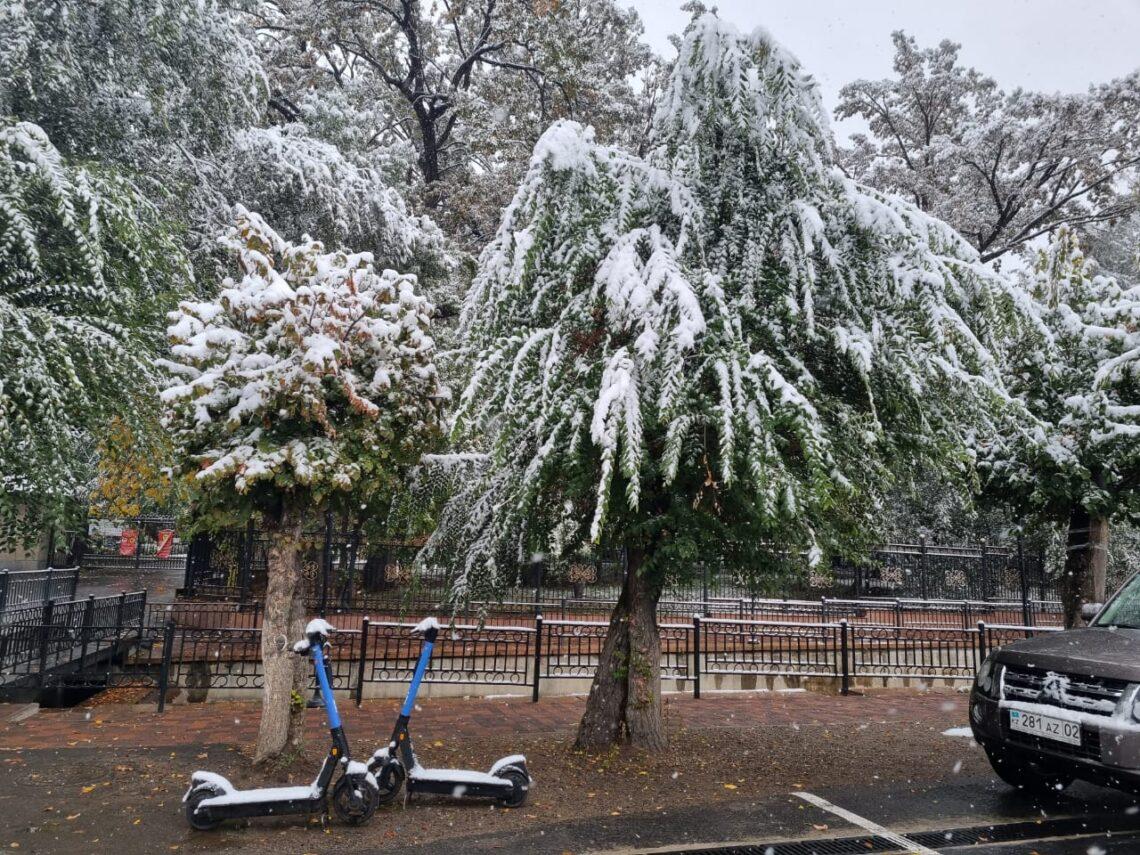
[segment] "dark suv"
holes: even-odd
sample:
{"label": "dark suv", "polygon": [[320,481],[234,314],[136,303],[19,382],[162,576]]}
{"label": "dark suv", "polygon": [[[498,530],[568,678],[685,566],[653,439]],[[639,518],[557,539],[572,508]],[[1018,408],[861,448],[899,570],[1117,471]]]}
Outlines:
{"label": "dark suv", "polygon": [[1140,790],[1140,574],[1134,575],[1104,607],[1086,607],[1086,616],[1095,615],[1088,627],[1061,632],[1050,632],[1005,646],[989,655],[979,669],[971,695],[970,721],[975,739],[983,746],[997,775],[1008,784],[1036,792],[1060,791],[1076,778],[1123,789]]}

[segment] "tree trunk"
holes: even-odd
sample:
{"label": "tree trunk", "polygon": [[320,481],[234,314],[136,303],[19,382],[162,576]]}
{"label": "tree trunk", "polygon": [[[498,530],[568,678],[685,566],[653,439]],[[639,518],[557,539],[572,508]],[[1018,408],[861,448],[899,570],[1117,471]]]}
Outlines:
{"label": "tree trunk", "polygon": [[643,549],[629,549],[628,564],[621,594],[612,614],[601,657],[577,736],[576,747],[589,750],[603,749],[621,741],[649,749],[663,749],[666,745],[661,716],[660,643],[656,618],[657,604],[660,594],[641,572],[645,556]]}
{"label": "tree trunk", "polygon": [[266,524],[270,540],[268,548],[268,577],[261,637],[261,647],[264,675],[263,707],[255,755],[256,764],[277,758],[287,750],[298,748],[302,740],[306,660],[292,653],[292,644],[302,637],[305,618],[300,550],[302,527],[301,514],[287,505],[278,521]]}
{"label": "tree trunk", "polygon": [[1084,507],[1073,506],[1070,513],[1065,564],[1061,585],[1064,626],[1068,628],[1084,625],[1079,611],[1084,603],[1101,603],[1105,602],[1108,534],[1108,522],[1106,518],[1092,516]]}

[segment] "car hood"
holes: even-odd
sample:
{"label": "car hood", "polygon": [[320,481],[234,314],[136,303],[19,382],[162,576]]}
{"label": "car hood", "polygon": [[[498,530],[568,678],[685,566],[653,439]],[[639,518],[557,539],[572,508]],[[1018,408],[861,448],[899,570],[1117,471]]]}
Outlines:
{"label": "car hood", "polygon": [[1004,646],[997,654],[997,661],[1010,665],[1039,670],[1046,670],[1135,682],[1140,682],[1140,630],[1099,628],[1092,627],[1059,632],[1051,632]]}

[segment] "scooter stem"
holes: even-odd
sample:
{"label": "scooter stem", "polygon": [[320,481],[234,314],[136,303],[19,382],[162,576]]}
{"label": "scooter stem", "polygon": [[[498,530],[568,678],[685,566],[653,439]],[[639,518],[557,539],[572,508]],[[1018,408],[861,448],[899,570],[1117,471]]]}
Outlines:
{"label": "scooter stem", "polygon": [[431,656],[438,630],[434,627],[430,627],[424,633],[424,642],[421,652],[405,701],[401,710],[401,716],[409,717],[413,709],[417,693]]}
{"label": "scooter stem", "polygon": [[313,663],[317,678],[319,687],[325,706],[330,730],[335,730],[341,727],[341,721],[325,667],[322,646],[319,642],[311,646]]}

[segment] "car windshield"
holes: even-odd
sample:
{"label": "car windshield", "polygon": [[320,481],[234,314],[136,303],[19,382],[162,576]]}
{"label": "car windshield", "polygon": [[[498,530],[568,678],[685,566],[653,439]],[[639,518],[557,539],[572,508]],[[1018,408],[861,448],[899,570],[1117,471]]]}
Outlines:
{"label": "car windshield", "polygon": [[1132,578],[1109,604],[1095,622],[1095,626],[1112,626],[1134,628],[1140,628],[1140,573]]}

